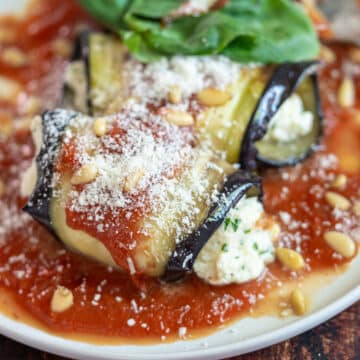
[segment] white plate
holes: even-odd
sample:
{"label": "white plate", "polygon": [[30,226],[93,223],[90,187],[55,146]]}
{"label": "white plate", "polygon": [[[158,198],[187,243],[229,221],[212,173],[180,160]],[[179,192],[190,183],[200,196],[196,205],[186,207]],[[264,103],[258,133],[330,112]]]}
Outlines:
{"label": "white plate", "polygon": [[[12,320],[0,314],[0,333],[13,339],[36,348],[60,355],[78,359],[91,360],[105,360],[138,359],[148,360],[201,359],[211,360],[233,356],[257,350],[274,344],[290,338],[314,327],[334,316],[360,299],[360,256],[358,256],[349,269],[335,280],[331,285],[325,286],[311,301],[312,305],[310,313],[303,317],[299,318],[294,317],[285,319],[266,317],[255,319],[244,319],[231,326],[208,337],[192,341],[180,341],[175,343],[146,346],[104,346],[94,345],[68,340],[52,335],[29,326]],[[21,8],[25,0],[0,0],[0,13],[22,9]]]}

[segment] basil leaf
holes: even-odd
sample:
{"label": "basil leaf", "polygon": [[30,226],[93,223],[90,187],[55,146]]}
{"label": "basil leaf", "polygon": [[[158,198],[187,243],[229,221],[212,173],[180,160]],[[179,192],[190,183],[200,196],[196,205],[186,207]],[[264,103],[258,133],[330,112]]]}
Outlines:
{"label": "basil leaf", "polygon": [[175,10],[179,8],[184,2],[184,0],[163,0],[159,1],[139,0],[134,0],[129,11],[133,14],[139,16],[148,18],[161,19],[165,17]]}
{"label": "basil leaf", "polygon": [[118,29],[124,26],[123,22],[123,18],[132,0],[79,0],[80,4],[98,20],[101,22],[114,29]]}
{"label": "basil leaf", "polygon": [[176,0],[159,0],[152,2],[145,0],[80,0],[83,5],[97,18],[120,33],[129,49],[140,61],[151,62],[162,56],[171,56],[176,54],[187,55],[201,55],[222,54],[238,62],[278,63],[305,60],[316,57],[319,49],[319,44],[316,33],[311,23],[301,6],[289,0],[229,0],[225,7],[199,16],[182,16],[165,25],[162,20],[170,13],[181,6],[184,1]]}

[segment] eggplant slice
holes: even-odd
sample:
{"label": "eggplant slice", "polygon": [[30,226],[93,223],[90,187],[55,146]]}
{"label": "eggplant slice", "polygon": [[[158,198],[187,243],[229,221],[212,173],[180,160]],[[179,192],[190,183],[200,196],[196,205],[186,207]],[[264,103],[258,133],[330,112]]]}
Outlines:
{"label": "eggplant slice", "polygon": [[193,266],[198,255],[207,242],[215,232],[222,224],[230,210],[235,207],[240,200],[246,195],[251,196],[256,196],[262,199],[262,183],[260,177],[254,176],[249,173],[242,170],[238,170],[229,176],[225,182],[222,190],[219,195],[219,201],[211,208],[207,217],[202,223],[199,228],[184,239],[178,243],[167,265],[162,279],[167,282],[179,280],[187,274],[192,272]]}
{"label": "eggplant slice", "polygon": [[56,158],[60,150],[61,144],[61,139],[67,126],[76,115],[75,112],[64,110],[54,110],[43,114],[41,123],[42,127],[42,145],[39,153],[36,159],[36,165],[37,173],[36,184],[26,204],[23,209],[26,212],[46,227],[49,231],[53,233],[53,228],[50,213],[50,207],[52,196],[52,186],[54,171],[54,166]]}
{"label": "eggplant slice", "polygon": [[65,81],[63,89],[63,96],[61,107],[78,111],[88,115],[103,115],[118,112],[121,108],[121,104],[116,103],[121,99],[122,79],[122,66],[127,55],[125,48],[120,41],[112,35],[100,32],[86,31],[78,36],[75,43],[75,48],[72,58],[65,75]]}
{"label": "eggplant slice", "polygon": [[89,94],[90,90],[88,80],[90,75],[89,64],[89,40],[91,32],[89,31],[81,32],[76,39],[73,54],[70,63],[67,68],[64,76],[63,95],[60,104],[61,108],[73,110],[88,114],[92,114],[92,106]]}
{"label": "eggplant slice", "polygon": [[[322,132],[322,111],[316,72],[319,66],[319,62],[302,62],[300,63],[288,63],[280,65],[276,68],[263,93],[248,124],[244,137],[241,149],[240,158],[240,163],[243,169],[251,171],[263,166],[278,167],[293,165],[303,160],[309,156],[319,142]],[[304,104],[305,110],[313,112],[314,120],[312,131],[308,134],[290,142],[275,142],[265,138],[270,121],[282,105],[295,91],[300,96]]]}

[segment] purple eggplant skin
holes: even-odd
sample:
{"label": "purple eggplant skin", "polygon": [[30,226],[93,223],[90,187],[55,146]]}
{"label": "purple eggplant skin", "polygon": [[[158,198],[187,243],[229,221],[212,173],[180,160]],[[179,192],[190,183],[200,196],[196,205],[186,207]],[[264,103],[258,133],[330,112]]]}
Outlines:
{"label": "purple eggplant skin", "polygon": [[181,279],[187,274],[191,273],[195,261],[198,255],[207,242],[214,233],[221,225],[229,212],[250,190],[255,189],[257,195],[262,201],[262,182],[260,178],[242,170],[237,170],[227,178],[220,193],[218,202],[212,206],[207,217],[200,226],[199,228],[178,243],[167,265],[163,276],[161,280],[167,282],[173,282]]}
{"label": "purple eggplant skin", "polygon": [[[322,133],[322,123],[323,115],[317,77],[316,73],[320,66],[319,61],[308,61],[310,62],[286,63],[277,66],[274,71],[257,104],[246,129],[240,153],[240,164],[243,169],[250,171],[258,170],[265,167],[279,167],[295,165],[308,157],[319,143]],[[314,113],[318,128],[315,143],[309,148],[300,157],[290,157],[282,161],[271,159],[259,154],[256,143],[264,137],[268,129],[268,124],[284,102],[292,95],[303,81],[310,76],[312,83],[312,88],[315,105]]]}
{"label": "purple eggplant skin", "polygon": [[35,187],[26,204],[23,210],[44,226],[53,234],[53,230],[50,215],[50,204],[52,196],[52,183],[53,179],[55,162],[60,150],[62,142],[62,137],[66,128],[72,119],[78,115],[74,112],[60,109],[46,112],[42,115],[42,129],[43,143],[39,153],[36,159],[37,175],[37,179]]}
{"label": "purple eggplant skin", "polygon": [[[90,30],[84,30],[78,34],[75,40],[74,45],[74,49],[69,63],[80,61],[84,62],[86,85],[87,89],[86,94],[86,104],[87,108],[86,115],[92,115],[93,111],[92,101],[90,95],[90,50],[90,38],[92,31]],[[69,90],[65,83],[62,90],[62,97],[59,106],[61,108],[70,109],[74,108],[73,102],[73,98],[74,94]]]}

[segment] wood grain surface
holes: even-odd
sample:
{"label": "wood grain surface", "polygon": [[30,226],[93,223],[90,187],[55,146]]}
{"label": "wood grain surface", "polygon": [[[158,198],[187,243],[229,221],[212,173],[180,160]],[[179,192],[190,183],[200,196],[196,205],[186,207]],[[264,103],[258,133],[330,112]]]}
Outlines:
{"label": "wood grain surface", "polygon": [[[325,359],[328,360],[360,360],[360,301],[358,303],[331,320],[316,328],[290,340],[257,352],[233,358],[232,360],[319,360]],[[36,350],[0,336],[0,360],[65,360],[67,359]]]}

